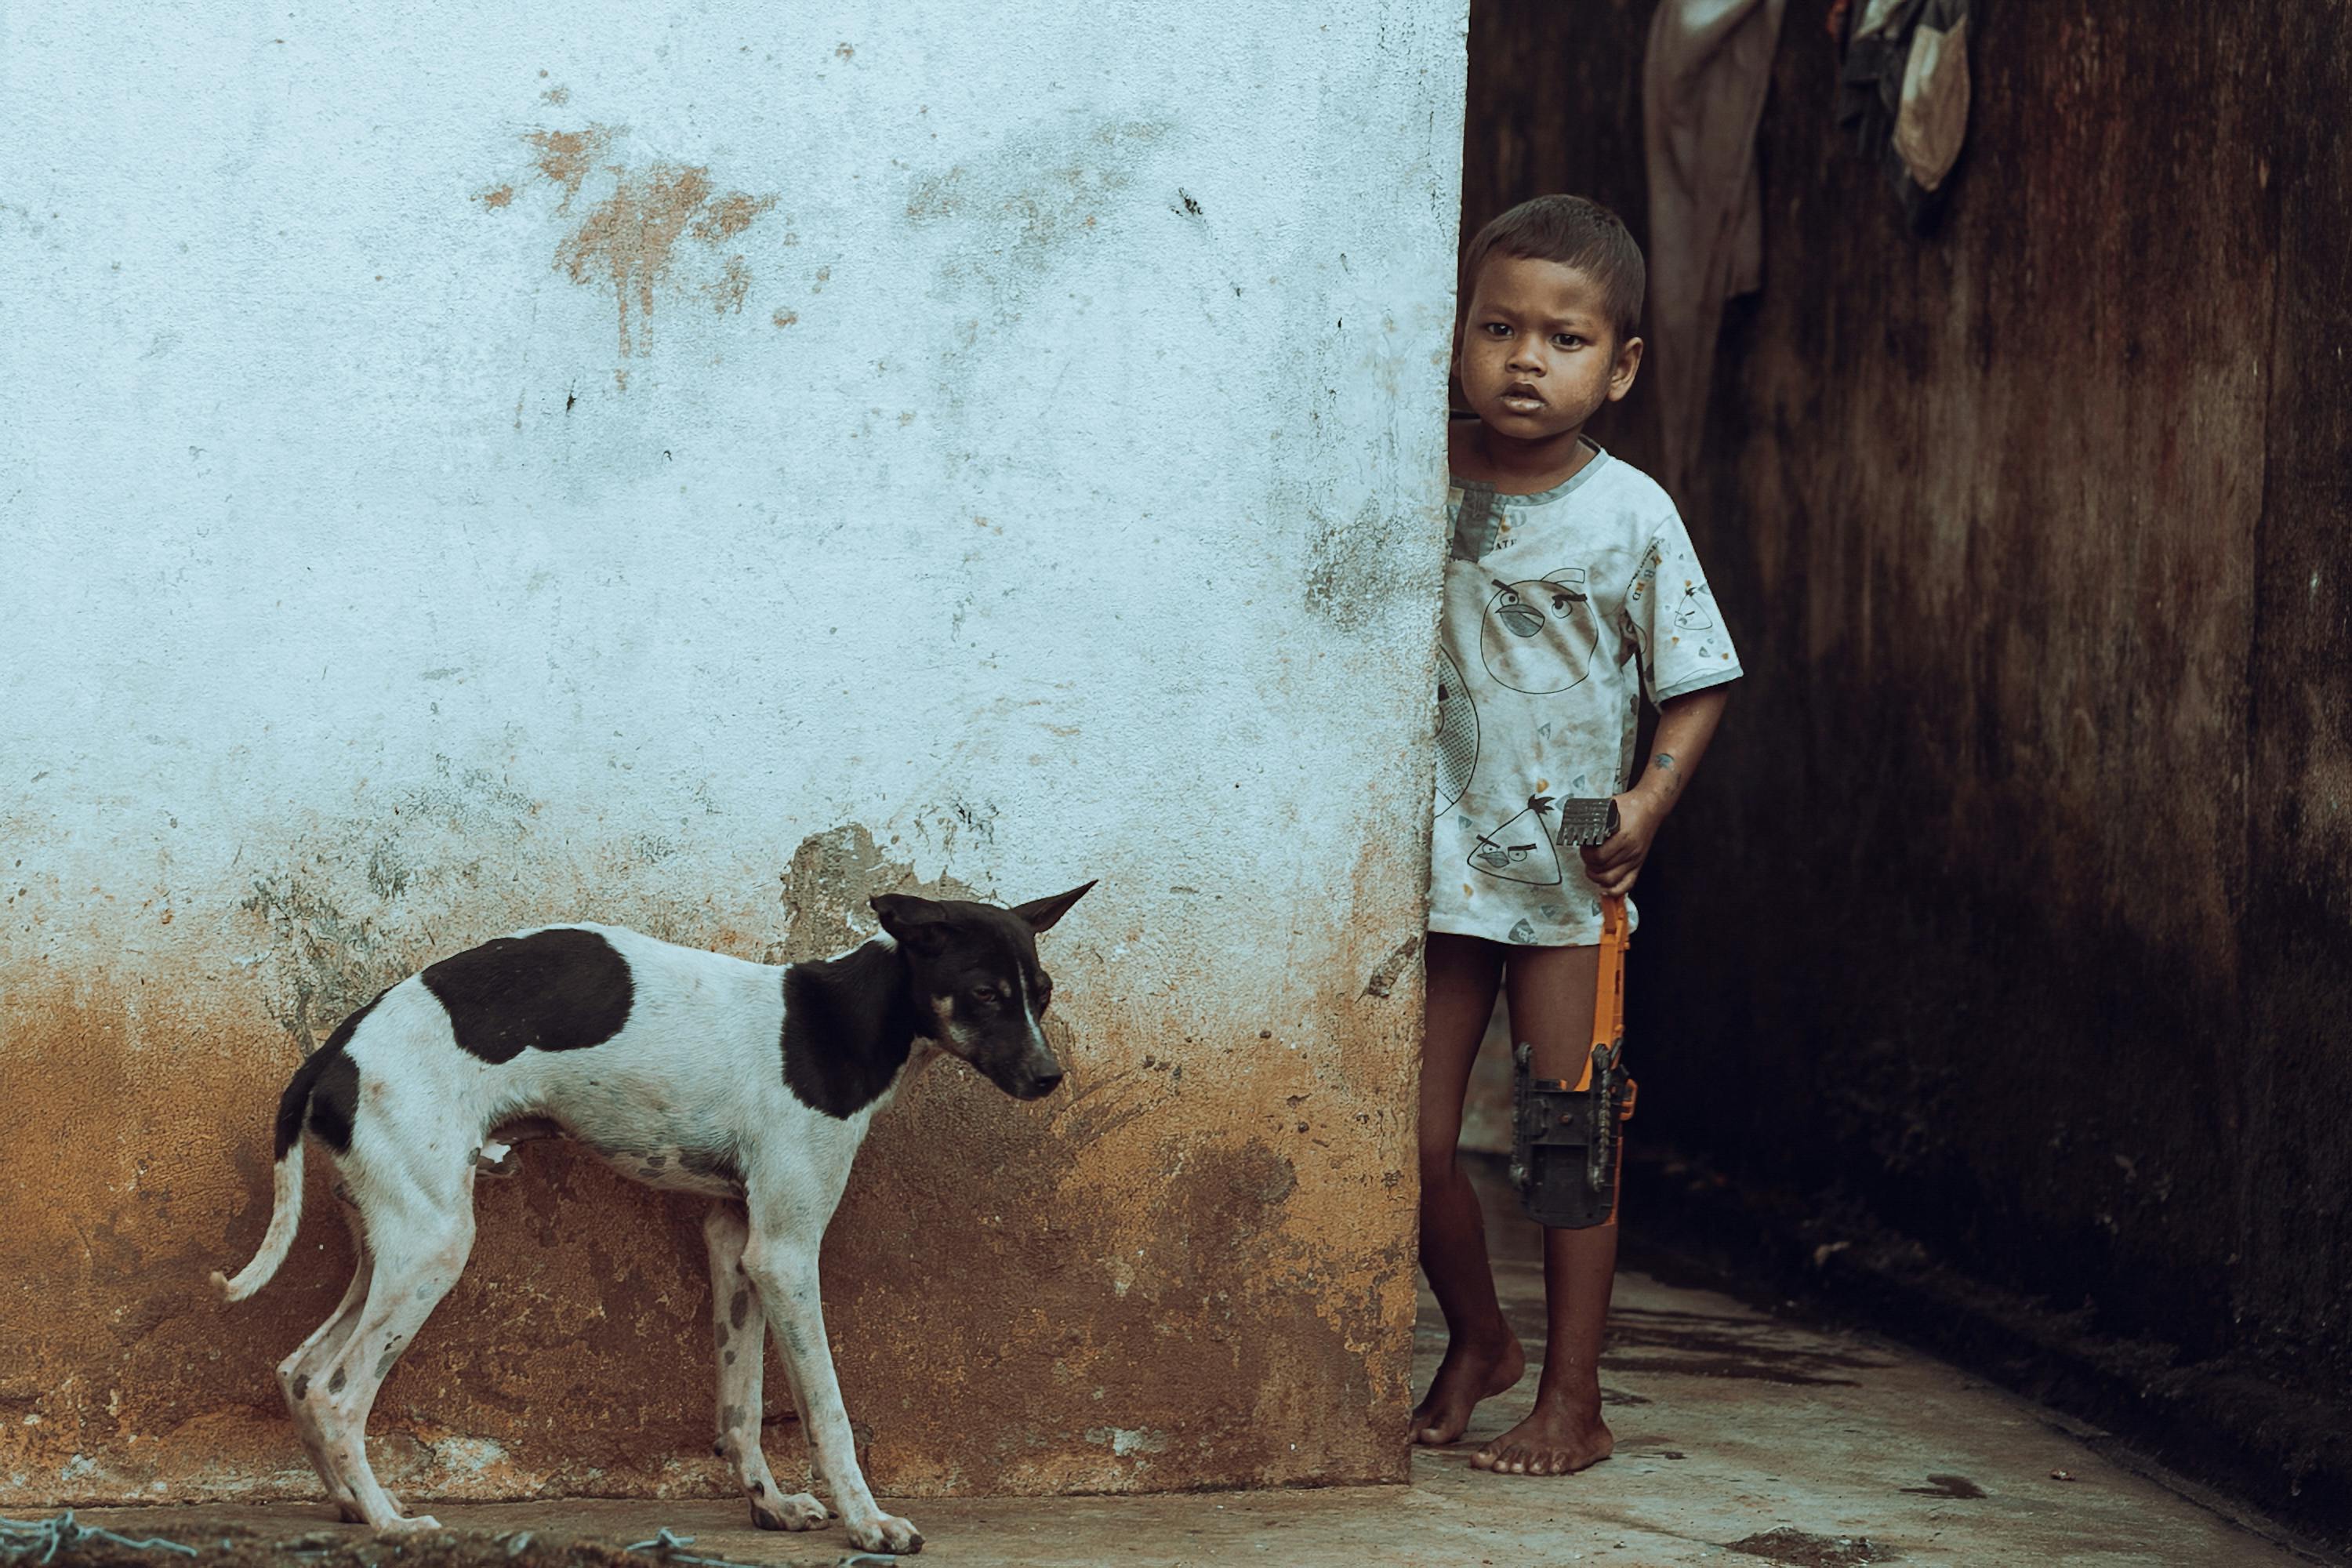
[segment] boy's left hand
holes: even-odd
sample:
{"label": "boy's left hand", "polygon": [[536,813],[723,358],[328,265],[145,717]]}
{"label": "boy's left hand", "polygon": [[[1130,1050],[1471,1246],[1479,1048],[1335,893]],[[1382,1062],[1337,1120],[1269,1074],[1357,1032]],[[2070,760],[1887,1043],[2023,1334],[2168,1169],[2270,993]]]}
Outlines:
{"label": "boy's left hand", "polygon": [[1620,830],[1601,845],[1580,847],[1588,876],[1609,896],[1622,896],[1630,892],[1649,853],[1654,836],[1666,813],[1655,803],[1637,791],[1614,796],[1620,817]]}

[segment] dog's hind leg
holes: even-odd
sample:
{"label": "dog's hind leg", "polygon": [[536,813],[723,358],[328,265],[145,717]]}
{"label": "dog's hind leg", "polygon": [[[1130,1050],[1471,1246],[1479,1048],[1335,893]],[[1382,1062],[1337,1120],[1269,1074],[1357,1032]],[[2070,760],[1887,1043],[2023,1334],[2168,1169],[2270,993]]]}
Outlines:
{"label": "dog's hind leg", "polygon": [[365,1524],[381,1532],[438,1530],[431,1517],[403,1518],[399,1504],[379,1485],[365,1453],[365,1424],[385,1374],[462,1272],[474,1238],[469,1172],[451,1203],[426,1205],[411,1196],[397,1205],[369,1205],[368,1227],[373,1263],[366,1303],[341,1349],[315,1366],[304,1397],[310,1405],[330,1460],[348,1481]]}
{"label": "dog's hind leg", "polygon": [[326,1438],[316,1419],[314,1408],[305,1396],[315,1370],[340,1352],[355,1327],[368,1293],[373,1263],[355,1212],[346,1205],[343,1211],[352,1235],[355,1257],[352,1277],[336,1310],[278,1367],[278,1376],[299,1441],[344,1520],[357,1523],[363,1518],[350,1484],[329,1460]]}
{"label": "dog's hind leg", "polygon": [[786,1200],[762,1203],[755,1188],[751,1214],[751,1228],[742,1258],[782,1346],[794,1396],[815,1467],[828,1485],[853,1542],[866,1552],[909,1553],[919,1550],[923,1539],[908,1521],[885,1513],[875,1501],[859,1467],[824,1325],[818,1279],[819,1235],[804,1235],[805,1209]]}
{"label": "dog's hind leg", "polygon": [[829,1517],[825,1507],[811,1494],[782,1495],[767,1465],[761,1447],[763,1370],[767,1321],[758,1289],[742,1265],[750,1227],[742,1206],[724,1201],[711,1207],[703,1222],[712,1276],[714,1334],[719,1360],[717,1435],[713,1453],[730,1463],[749,1500],[752,1522],[761,1529],[803,1531],[824,1524]]}

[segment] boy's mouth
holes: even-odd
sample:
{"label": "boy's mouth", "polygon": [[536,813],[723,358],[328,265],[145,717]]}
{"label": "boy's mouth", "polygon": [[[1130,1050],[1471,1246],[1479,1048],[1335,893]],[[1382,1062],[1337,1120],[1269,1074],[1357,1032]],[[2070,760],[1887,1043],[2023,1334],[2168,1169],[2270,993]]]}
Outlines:
{"label": "boy's mouth", "polygon": [[1517,384],[1505,389],[1499,400],[1505,408],[1516,413],[1528,414],[1539,411],[1546,405],[1543,398],[1531,385]]}

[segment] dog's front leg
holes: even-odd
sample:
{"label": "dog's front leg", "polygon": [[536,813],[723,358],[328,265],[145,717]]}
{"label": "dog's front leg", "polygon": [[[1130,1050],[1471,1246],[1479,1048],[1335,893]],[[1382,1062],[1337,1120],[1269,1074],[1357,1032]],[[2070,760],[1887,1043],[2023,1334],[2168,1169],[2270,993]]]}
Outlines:
{"label": "dog's front leg", "polygon": [[824,1505],[809,1493],[782,1495],[767,1466],[761,1446],[763,1366],[767,1321],[758,1289],[742,1265],[750,1227],[742,1206],[724,1201],[711,1207],[703,1224],[712,1275],[714,1336],[719,1357],[717,1435],[713,1453],[730,1464],[748,1500],[753,1523],[761,1529],[803,1531],[824,1524],[829,1517]]}
{"label": "dog's front leg", "polygon": [[743,1260],[780,1340],[805,1434],[817,1469],[827,1483],[853,1542],[864,1551],[910,1553],[919,1550],[923,1538],[908,1521],[884,1513],[875,1501],[857,1462],[849,1422],[844,1408],[824,1324],[818,1279],[818,1236],[796,1234],[789,1205],[770,1215],[755,1201]]}

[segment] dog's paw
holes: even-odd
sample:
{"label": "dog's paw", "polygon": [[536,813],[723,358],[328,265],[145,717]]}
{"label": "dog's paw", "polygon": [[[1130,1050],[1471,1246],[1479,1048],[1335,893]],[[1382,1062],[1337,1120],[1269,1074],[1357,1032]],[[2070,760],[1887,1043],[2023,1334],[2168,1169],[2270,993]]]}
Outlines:
{"label": "dog's paw", "polygon": [[896,1554],[910,1554],[919,1552],[924,1539],[908,1520],[885,1514],[862,1526],[853,1524],[848,1531],[851,1539],[861,1550]]}
{"label": "dog's paw", "polygon": [[824,1504],[811,1494],[804,1493],[793,1496],[752,1499],[751,1508],[752,1521],[757,1529],[803,1531],[821,1527],[828,1521],[829,1514]]}
{"label": "dog's paw", "polygon": [[438,1531],[441,1528],[436,1519],[427,1514],[404,1518],[395,1517],[375,1526],[375,1532],[380,1535],[414,1534]]}

